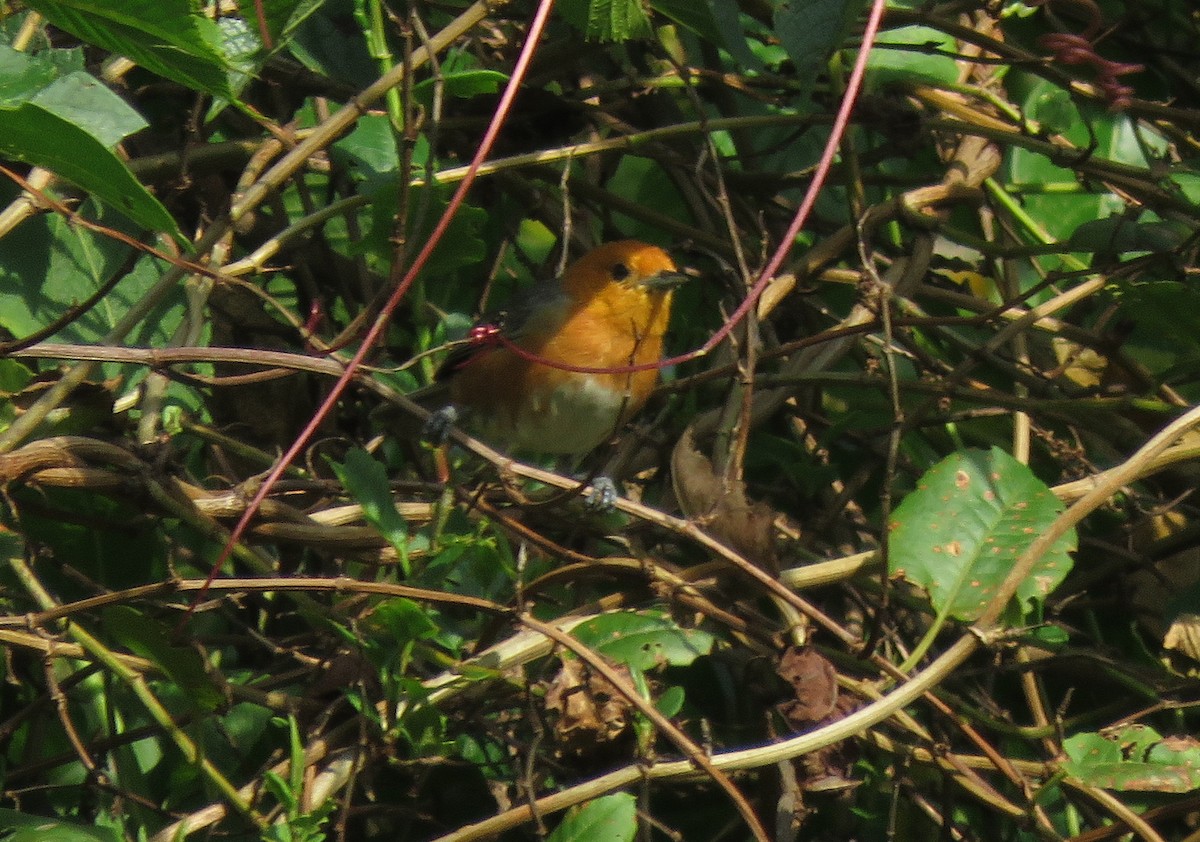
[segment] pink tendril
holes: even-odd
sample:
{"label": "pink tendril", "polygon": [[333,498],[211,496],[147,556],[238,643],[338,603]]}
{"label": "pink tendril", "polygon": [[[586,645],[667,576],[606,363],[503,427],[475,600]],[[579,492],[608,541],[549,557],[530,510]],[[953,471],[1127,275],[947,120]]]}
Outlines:
{"label": "pink tendril", "polygon": [[[1092,14],[1092,20],[1081,34],[1055,33],[1040,36],[1037,40],[1038,45],[1053,54],[1055,60],[1068,65],[1090,65],[1096,76],[1096,85],[1112,111],[1122,111],[1131,104],[1134,89],[1120,81],[1121,76],[1144,71],[1144,65],[1111,61],[1099,55],[1092,40],[1104,25],[1099,8],[1089,0],[1082,3]],[[1028,6],[1045,6],[1050,0],[1024,0]]]}

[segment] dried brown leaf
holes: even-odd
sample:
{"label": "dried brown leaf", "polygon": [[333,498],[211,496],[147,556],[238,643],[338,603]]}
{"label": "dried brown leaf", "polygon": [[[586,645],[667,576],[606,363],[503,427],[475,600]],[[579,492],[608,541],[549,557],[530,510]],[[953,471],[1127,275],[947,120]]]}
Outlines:
{"label": "dried brown leaf", "polygon": [[765,503],[748,500],[744,482],[737,480],[726,480],[716,475],[711,460],[697,449],[690,427],[680,438],[672,452],[672,480],[676,497],[685,516],[702,524],[708,532],[761,568],[777,574],[778,570],[774,524],[776,515]]}
{"label": "dried brown leaf", "polygon": [[[545,698],[546,709],[555,715],[554,734],[563,753],[579,756],[587,755],[621,737],[629,727],[630,702],[606,679],[592,672],[586,664],[576,659],[564,660],[558,675],[552,681]],[[620,664],[612,664],[613,668],[624,678],[631,681],[628,668]]]}
{"label": "dried brown leaf", "polygon": [[835,712],[839,696],[834,666],[826,659],[812,649],[789,647],[784,653],[776,670],[777,674],[791,686],[794,697],[779,704],[777,708],[793,728],[799,731],[825,719]]}

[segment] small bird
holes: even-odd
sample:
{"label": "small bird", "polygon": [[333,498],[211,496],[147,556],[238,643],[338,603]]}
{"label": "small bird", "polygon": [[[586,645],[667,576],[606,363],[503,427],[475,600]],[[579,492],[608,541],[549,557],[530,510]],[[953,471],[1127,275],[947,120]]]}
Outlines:
{"label": "small bird", "polygon": [[[605,442],[644,405],[658,378],[658,370],[619,371],[630,366],[658,363],[662,356],[663,337],[669,321],[672,292],[686,279],[663,249],[639,241],[627,240],[600,245],[570,265],[561,278],[537,285],[513,304],[498,323],[489,323],[472,331],[479,341],[450,356],[438,372],[438,380],[448,381],[451,404],[435,414],[426,428],[427,439],[443,441],[450,425],[460,420],[484,440],[515,451],[581,456]],[[611,506],[616,494],[609,481],[593,503]],[[575,371],[542,363],[533,358],[567,366],[616,370],[612,372]]]}

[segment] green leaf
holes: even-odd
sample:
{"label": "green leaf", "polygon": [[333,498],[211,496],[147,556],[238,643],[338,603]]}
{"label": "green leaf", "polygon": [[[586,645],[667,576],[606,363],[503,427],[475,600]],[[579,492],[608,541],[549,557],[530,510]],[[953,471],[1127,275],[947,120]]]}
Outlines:
{"label": "green leaf", "polygon": [[395,134],[386,115],[368,114],[360,118],[351,132],[338,140],[331,146],[331,153],[338,165],[347,166],[361,175],[368,191],[384,185],[394,193],[395,175],[399,167],[399,158],[396,147]]}
{"label": "green leaf", "polygon": [[0,808],[0,831],[4,831],[3,839],[7,842],[121,842],[122,837],[111,829],[30,815],[6,808]]}
{"label": "green leaf", "polygon": [[370,84],[378,75],[379,65],[368,53],[362,32],[345,21],[351,15],[341,4],[327,3],[296,28],[293,38],[289,41],[287,49],[296,60],[312,71],[350,84],[357,89]]}
{"label": "green leaf", "polygon": [[224,696],[209,675],[202,657],[197,650],[189,646],[174,647],[169,643],[173,635],[169,627],[128,606],[112,606],[103,612],[103,624],[110,638],[131,652],[152,662],[182,690],[184,697],[202,711],[215,711],[224,703]]}
{"label": "green leaf", "polygon": [[[1093,155],[1136,166],[1149,166],[1146,151],[1156,151],[1163,139],[1146,126],[1136,125],[1125,115],[1104,112],[1076,104],[1066,92],[1054,83],[1014,71],[1006,77],[1011,99],[1030,120],[1058,130],[1084,154]],[[1039,152],[1015,147],[1004,158],[1008,181],[1026,190],[1021,202],[1027,213],[1053,238],[1065,240],[1087,222],[1123,214],[1126,202],[1102,185],[1083,185],[1093,192],[1041,193],[1036,191],[1046,185],[1080,185],[1075,170],[1055,165]],[[1040,276],[1027,278],[1028,283],[1040,283]]]}
{"label": "green leaf", "polygon": [[294,792],[290,789],[288,781],[274,771],[269,770],[265,773],[263,783],[266,789],[277,799],[287,815],[294,815],[297,811],[298,801]]}
{"label": "green leaf", "polygon": [[[868,60],[866,83],[869,89],[876,90],[894,85],[931,84],[954,84],[958,77],[958,66],[953,56],[934,51],[956,52],[957,48],[951,36],[939,30],[921,26],[907,26],[881,32]],[[886,45],[896,45],[900,47],[925,49],[889,49]]]}
{"label": "green leaf", "polygon": [[1123,319],[1131,326],[1128,335],[1122,345],[1122,350],[1163,379],[1175,383],[1194,381],[1200,366],[1200,293],[1191,282],[1157,281],[1135,283],[1122,279],[1105,289],[1098,303],[1102,306],[1118,306]]}
{"label": "green leaf", "polygon": [[[269,56],[258,34],[247,21],[239,17],[222,16],[217,22],[221,38],[221,49],[228,63],[227,76],[230,91],[239,96]],[[214,102],[209,114],[210,120],[228,100],[220,96]]]}
{"label": "green leaf", "polygon": [[[487,257],[486,245],[480,233],[489,222],[488,213],[478,207],[464,203],[458,209],[423,270],[423,277],[441,278],[463,267],[475,267]],[[394,229],[397,211],[398,192],[390,185],[371,194],[371,227],[358,245],[376,264],[379,270],[385,273],[395,257]],[[409,217],[408,242],[424,243],[432,232],[434,226],[448,205],[448,197],[452,192],[450,186],[431,186],[428,199],[424,199],[425,214]]]}
{"label": "green leaf", "polygon": [[[690,211],[669,171],[659,162],[648,158],[627,155],[618,164],[608,183],[609,190],[642,206],[655,208],[659,214],[689,223],[693,221]],[[621,230],[631,236],[653,239],[655,232],[654,226],[633,218],[618,213],[614,215]]]}
{"label": "green leaf", "polygon": [[299,732],[299,728],[295,715],[291,714],[288,717],[289,745],[290,755],[289,780],[291,791],[295,793],[302,793],[306,767],[304,746]]}
{"label": "green leaf", "polygon": [[[85,300],[122,267],[129,254],[129,247],[110,238],[91,232],[56,215],[32,220],[0,240],[0,325],[18,336],[28,335],[57,318],[69,307]],[[163,264],[147,255],[105,296],[100,304],[54,335],[55,341],[94,342],[101,340],[160,277]],[[126,340],[131,344],[165,344],[183,317],[183,289],[179,290],[146,320],[142,327]],[[79,210],[84,217],[117,230],[129,229],[124,219],[88,201]],[[109,377],[123,371],[114,367],[105,369]]]}
{"label": "green leaf", "polygon": [[5,127],[0,136],[0,156],[45,168],[97,197],[142,227],[154,231],[168,232],[182,240],[182,235],[170,214],[146,189],[119,158],[95,137],[62,117],[33,102],[27,102],[15,107],[0,107],[0,123]]}
{"label": "green leaf", "polygon": [[[721,46],[726,46],[726,41],[741,42],[742,50],[746,50],[740,26],[735,28],[733,33],[726,33],[718,22],[715,0],[651,0],[650,6],[656,11],[712,43]],[[736,5],[728,0],[719,0],[719,4],[727,10],[732,7],[736,21]]]}
{"label": "green leaf", "polygon": [[865,5],[864,0],[782,0],[774,9],[775,32],[796,68],[796,74],[804,85],[810,84],[835,48],[843,41],[858,14]]}
{"label": "green leaf", "polygon": [[[712,18],[712,25],[716,32],[716,37],[708,33],[708,22],[695,20],[701,5],[688,3],[684,0],[663,0],[662,5],[654,4],[663,14],[690,28],[698,34],[724,47],[744,71],[755,71],[764,69],[765,63],[755,51],[765,48],[762,38],[750,38],[744,25],[740,7],[735,0],[708,0],[703,6]],[[773,45],[771,48],[779,53],[779,61],[783,60],[785,50]],[[696,7],[697,11],[687,11],[692,4]]]}
{"label": "green leaf", "polygon": [[1029,114],[1037,113],[1036,120],[1043,129],[1057,133],[1067,132],[1082,119],[1078,109],[1074,104],[1071,93],[1067,90],[1053,85],[1041,86],[1033,102],[1034,108]]}
{"label": "green leaf", "polygon": [[28,0],[26,5],[42,14],[49,22],[87,42],[125,56],[146,69],[191,88],[229,99],[234,96],[227,79],[228,62],[220,49],[221,37],[217,24],[203,15],[197,5],[187,0]]}
{"label": "green leaf", "polygon": [[[1026,547],[1056,519],[1063,505],[1030,470],[997,447],[989,451],[966,450],[950,455],[922,477],[917,490],[908,495],[894,512],[889,541],[890,575],[902,577],[926,590],[936,611],[967,621],[977,619]],[[1023,616],[1058,585],[1072,567],[1069,553],[1077,546],[1073,529],[1046,553],[1018,589],[1016,598]]]}
{"label": "green leaf", "polygon": [[[20,413],[17,403],[13,399],[32,382],[35,374],[25,365],[13,358],[0,359],[0,431],[6,430],[16,419]],[[5,526],[0,525],[0,565],[8,556],[4,554],[8,549],[5,540],[16,533],[10,533]]]}
{"label": "green leaf", "polygon": [[1173,188],[1188,201],[1195,205],[1200,205],[1200,175],[1184,171],[1175,171],[1170,174],[1168,180]]}
{"label": "green leaf", "polygon": [[585,803],[569,810],[563,820],[548,838],[546,842],[632,842],[637,831],[636,798],[629,793],[614,793]]}
{"label": "green leaf", "polygon": [[637,38],[648,38],[652,33],[649,20],[640,0],[560,0],[556,8],[568,22],[583,32],[588,40],[621,42]]}
{"label": "green leaf", "polygon": [[16,105],[31,99],[63,74],[82,70],[82,53],[76,50],[55,50],[35,55],[16,50],[0,43],[0,105]]}
{"label": "green leaf", "polygon": [[432,104],[435,85],[441,83],[446,95],[457,98],[470,98],[478,95],[495,93],[506,83],[509,77],[497,71],[482,69],[477,69],[445,74],[439,82],[428,78],[413,87],[413,96],[426,105]]}
{"label": "green leaf", "polygon": [[419,680],[398,675],[395,680],[394,698],[404,699],[398,710],[398,720],[394,727],[394,732],[406,741],[417,756],[426,757],[443,755],[452,748],[447,733],[448,718],[434,705],[429,703],[427,692]]}
{"label": "green leaf", "polygon": [[24,364],[14,359],[3,357],[0,361],[0,397],[7,398],[27,387],[33,378],[33,372]]}
{"label": "green leaf", "polygon": [[572,631],[575,637],[597,651],[634,669],[644,671],[664,666],[687,666],[700,656],[711,652],[714,640],[712,634],[696,629],[682,629],[667,613],[658,611],[606,613],[581,624]]}
{"label": "green leaf", "polygon": [[1110,216],[1103,219],[1089,220],[1078,226],[1069,238],[1068,245],[1073,251],[1115,254],[1134,252],[1168,253],[1175,250],[1187,239],[1188,231],[1168,222],[1138,222],[1119,216]]}
{"label": "green leaf", "polygon": [[408,524],[397,510],[391,492],[389,481],[384,466],[364,450],[354,449],[347,454],[345,463],[329,462],[339,480],[344,486],[348,494],[362,506],[364,517],[397,551],[406,574],[410,572],[408,566]]}
{"label": "green leaf", "polygon": [[31,101],[91,135],[104,146],[110,147],[147,126],[147,122],[117,95],[88,73],[78,71],[59,78],[38,93]]}
{"label": "green leaf", "polygon": [[[36,494],[36,505],[22,508],[20,524],[23,536],[48,557],[67,560],[75,573],[114,590],[141,584],[168,576],[167,551],[163,537],[156,524],[146,517],[146,510],[88,490],[42,487],[28,493]],[[63,584],[57,572],[49,573],[52,588]],[[105,418],[111,416],[110,401],[104,411]]]}
{"label": "green leaf", "polygon": [[412,600],[404,598],[392,598],[379,603],[372,612],[368,621],[370,626],[384,629],[397,641],[404,643],[434,638],[441,629],[432,619],[430,609]]}
{"label": "green leaf", "polygon": [[502,743],[495,739],[465,733],[458,735],[455,741],[455,752],[465,761],[476,769],[478,773],[490,781],[507,780],[506,774],[510,773],[513,759]]}
{"label": "green leaf", "polygon": [[[244,89],[274,55],[289,45],[301,24],[320,7],[323,0],[260,0],[252,5],[248,4],[243,7],[245,15],[222,14],[216,21],[220,38],[220,53],[225,59],[228,89],[235,96],[240,96]],[[206,116],[206,122],[213,119],[232,101],[226,96],[216,96]],[[268,41],[264,42],[264,27]]]}
{"label": "green leaf", "polygon": [[1076,734],[1064,740],[1063,747],[1068,759],[1063,764],[1063,769],[1076,778],[1094,786],[1121,791],[1181,793],[1200,789],[1200,744],[1193,736],[1163,737],[1148,726],[1132,724],[1116,732]]}
{"label": "green leaf", "polygon": [[[0,102],[11,114],[5,116],[5,134],[0,139],[0,148],[13,159],[45,167],[104,199],[146,227],[178,234],[174,221],[108,148],[148,125],[142,116],[96,78],[76,68],[76,51],[54,50],[47,54],[32,56],[0,44]],[[82,140],[80,133],[91,137]]]}
{"label": "green leaf", "polygon": [[[288,44],[305,21],[320,9],[326,0],[262,0],[261,6],[267,29],[272,42],[272,52],[277,51]],[[243,14],[252,31],[261,38],[260,22],[257,16],[258,3],[242,4]]]}
{"label": "green leaf", "polygon": [[655,702],[655,706],[658,711],[668,718],[677,715],[682,708],[685,700],[685,691],[683,687],[677,685],[673,685],[666,688]]}

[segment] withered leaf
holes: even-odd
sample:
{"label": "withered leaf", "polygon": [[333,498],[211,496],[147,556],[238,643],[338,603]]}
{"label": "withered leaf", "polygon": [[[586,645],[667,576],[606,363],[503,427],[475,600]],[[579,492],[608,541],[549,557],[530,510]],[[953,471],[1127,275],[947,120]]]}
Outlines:
{"label": "withered leaf", "polygon": [[711,460],[697,449],[693,433],[689,427],[680,438],[672,452],[671,473],[675,495],[685,516],[702,524],[708,532],[764,570],[778,573],[774,527],[775,513],[764,503],[751,501],[747,496],[744,482],[737,480],[728,481],[716,475]]}
{"label": "withered leaf", "polygon": [[[563,660],[562,668],[552,682],[545,698],[545,708],[556,715],[554,726],[555,737],[564,753],[583,756],[620,738],[629,727],[630,702],[605,678],[591,671],[585,663],[577,659]],[[630,678],[628,667],[614,663],[613,668],[624,678]]]}
{"label": "withered leaf", "polygon": [[776,670],[779,676],[791,686],[794,696],[778,705],[777,709],[795,729],[800,730],[825,719],[835,712],[838,700],[838,691],[835,669],[829,661],[812,649],[789,647],[784,653]]}

